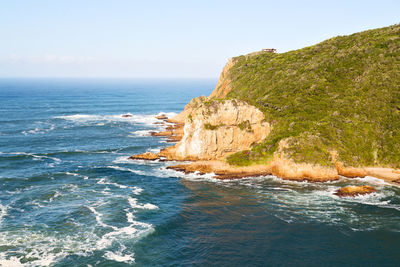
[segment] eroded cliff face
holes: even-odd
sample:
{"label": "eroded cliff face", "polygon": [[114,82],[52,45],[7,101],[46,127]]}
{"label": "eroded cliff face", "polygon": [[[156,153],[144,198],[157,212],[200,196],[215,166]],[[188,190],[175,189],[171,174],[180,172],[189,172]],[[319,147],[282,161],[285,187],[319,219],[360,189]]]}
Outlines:
{"label": "eroded cliff face", "polygon": [[225,66],[224,67],[217,84],[215,89],[209,97],[210,98],[214,98],[221,99],[227,96],[227,95],[231,90],[231,81],[229,77],[229,72],[232,67],[234,63],[233,59],[229,59]]}
{"label": "eroded cliff face", "polygon": [[207,101],[207,97],[205,96],[201,96],[199,97],[193,98],[185,107],[183,111],[174,117],[167,120],[168,122],[177,123],[185,123],[185,121],[186,119],[193,110],[199,107],[202,103]]}
{"label": "eroded cliff face", "polygon": [[233,100],[213,100],[205,101],[202,98],[201,101],[197,100],[185,109],[184,115],[177,115],[178,119],[173,118],[172,121],[180,121],[181,117],[185,116],[184,127],[184,137],[175,146],[169,147],[160,152],[160,156],[164,156],[168,159],[183,160],[204,160],[221,159],[230,154],[250,148],[251,144],[261,141],[267,137],[270,131],[270,124],[266,121],[262,112],[255,107],[241,101]]}

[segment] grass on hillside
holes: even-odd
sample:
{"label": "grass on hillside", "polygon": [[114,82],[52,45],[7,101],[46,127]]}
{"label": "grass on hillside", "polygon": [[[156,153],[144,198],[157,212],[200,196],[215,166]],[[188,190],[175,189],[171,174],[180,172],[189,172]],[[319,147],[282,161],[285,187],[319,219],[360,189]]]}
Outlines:
{"label": "grass on hillside", "polygon": [[285,150],[286,155],[298,162],[308,162],[327,166],[331,164],[329,152],[335,149],[339,154],[339,160],[349,165],[356,166],[376,165],[400,167],[400,24],[389,27],[362,32],[347,36],[335,37],[313,46],[281,54],[261,53],[234,58],[235,63],[229,74],[232,89],[227,98],[245,100],[261,109],[273,128],[271,134],[263,143],[255,145],[251,150],[237,153],[228,158],[228,162],[235,165],[248,165],[254,162],[264,162],[270,159],[277,149],[280,140],[287,138],[289,146]]}

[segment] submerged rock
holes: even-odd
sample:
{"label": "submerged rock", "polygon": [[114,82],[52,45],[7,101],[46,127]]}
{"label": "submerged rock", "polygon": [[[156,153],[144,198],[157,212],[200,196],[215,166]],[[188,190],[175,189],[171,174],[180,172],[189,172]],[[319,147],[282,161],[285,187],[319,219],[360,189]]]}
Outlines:
{"label": "submerged rock", "polygon": [[353,196],[369,194],[375,192],[377,192],[377,189],[374,187],[366,185],[362,186],[349,186],[338,189],[334,194],[338,196],[343,197]]}

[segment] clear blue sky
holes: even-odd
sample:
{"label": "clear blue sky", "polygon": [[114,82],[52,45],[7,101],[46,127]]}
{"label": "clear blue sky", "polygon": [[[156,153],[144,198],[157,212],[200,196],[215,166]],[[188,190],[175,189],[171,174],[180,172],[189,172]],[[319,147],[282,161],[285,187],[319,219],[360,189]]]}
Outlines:
{"label": "clear blue sky", "polygon": [[4,1],[0,0],[0,77],[124,77],[143,78],[156,77],[217,78],[228,57],[240,55],[270,47],[277,48],[280,53],[314,44],[331,37],[394,24],[400,22],[400,0],[328,1],[288,1],[280,0],[270,1],[200,0],[196,1],[116,0],[14,0]]}

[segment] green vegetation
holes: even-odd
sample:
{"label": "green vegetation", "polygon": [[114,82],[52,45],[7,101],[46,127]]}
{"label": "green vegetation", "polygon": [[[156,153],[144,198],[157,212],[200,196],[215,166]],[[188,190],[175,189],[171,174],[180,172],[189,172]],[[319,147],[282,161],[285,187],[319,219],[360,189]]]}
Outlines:
{"label": "green vegetation", "polygon": [[239,129],[243,131],[253,132],[251,125],[249,121],[250,120],[245,120],[247,121],[244,121],[238,124]]}
{"label": "green vegetation", "polygon": [[224,126],[224,124],[214,125],[213,125],[209,123],[205,123],[204,126],[205,129],[208,130],[215,130],[219,128],[220,127]]}
{"label": "green vegetation", "polygon": [[349,165],[356,166],[378,165],[385,166],[400,167],[400,25],[362,32],[347,36],[335,37],[313,46],[281,54],[267,53],[260,53],[234,58],[234,64],[229,74],[232,89],[227,97],[231,99],[240,99],[256,106],[263,111],[267,119],[272,125],[272,133],[263,143],[254,145],[251,151],[240,152],[229,157],[227,162],[238,165],[247,165],[253,162],[267,161],[279,147],[279,142],[284,139],[288,142],[284,153],[297,162],[306,162],[327,165],[331,164],[329,152],[335,149],[339,154],[339,160]]}
{"label": "green vegetation", "polygon": [[254,158],[253,161],[250,157],[250,154],[251,152],[247,150],[243,151],[241,151],[231,155],[227,158],[228,163],[232,165],[247,166],[248,166],[254,163]]}

